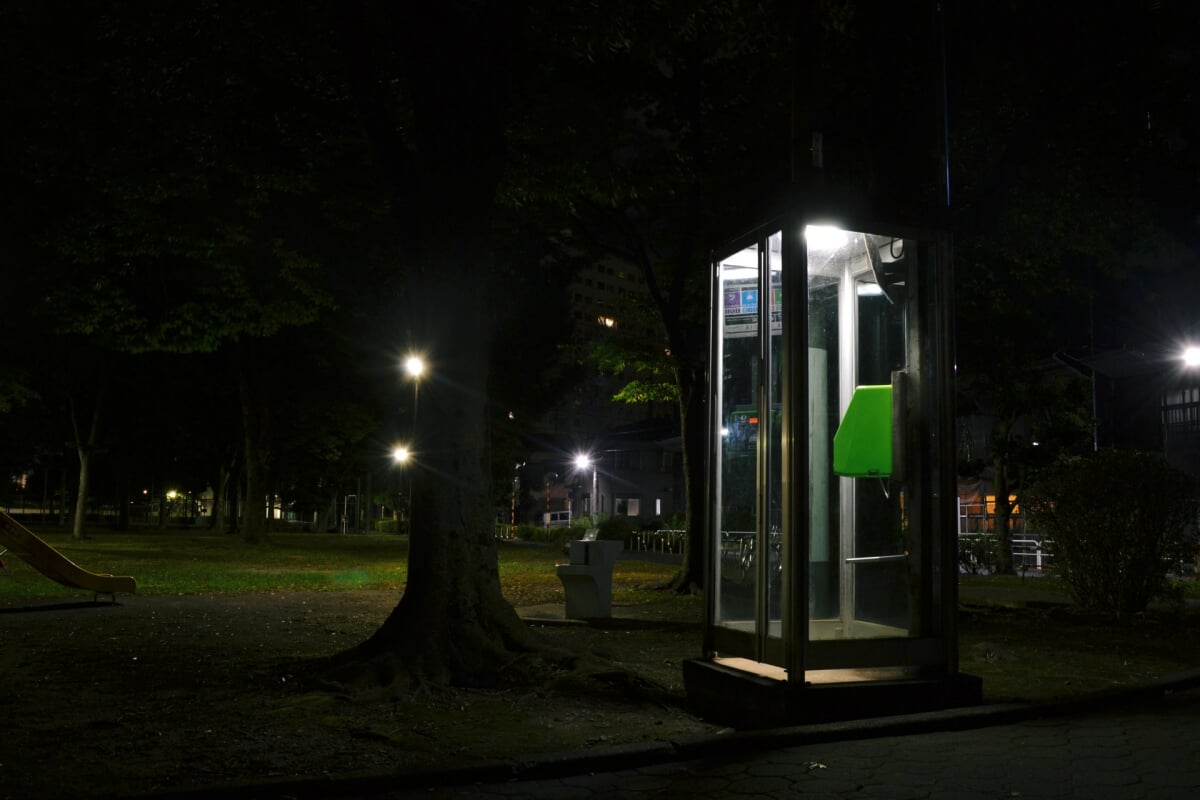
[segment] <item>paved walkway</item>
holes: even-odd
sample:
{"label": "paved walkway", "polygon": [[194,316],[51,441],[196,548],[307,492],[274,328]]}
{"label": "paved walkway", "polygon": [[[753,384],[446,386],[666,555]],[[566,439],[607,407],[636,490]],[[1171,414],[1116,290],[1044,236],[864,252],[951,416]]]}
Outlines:
{"label": "paved walkway", "polygon": [[[466,798],[542,798],[587,800],[702,797],[717,800],[794,797],[809,800],[890,800],[992,798],[1108,800],[1193,800],[1200,795],[1200,690],[1189,690],[1088,712],[1049,716],[970,729],[860,738],[846,730],[842,739],[781,747],[768,735],[740,740],[734,735],[724,749],[719,739],[695,743],[695,757],[613,770],[613,764],[560,763],[565,772],[557,777],[464,785],[419,786],[401,790],[342,794],[338,796],[390,800]],[[557,767],[551,762],[539,767],[550,772]]]}

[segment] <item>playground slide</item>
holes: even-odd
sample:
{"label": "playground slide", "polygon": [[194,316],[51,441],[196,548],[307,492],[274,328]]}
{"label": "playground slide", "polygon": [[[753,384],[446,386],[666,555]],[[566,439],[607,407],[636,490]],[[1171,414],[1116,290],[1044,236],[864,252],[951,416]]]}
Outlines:
{"label": "playground slide", "polygon": [[47,577],[67,587],[87,590],[99,594],[135,593],[136,581],[133,577],[96,574],[81,568],[57,550],[5,513],[0,510],[0,550],[20,557]]}

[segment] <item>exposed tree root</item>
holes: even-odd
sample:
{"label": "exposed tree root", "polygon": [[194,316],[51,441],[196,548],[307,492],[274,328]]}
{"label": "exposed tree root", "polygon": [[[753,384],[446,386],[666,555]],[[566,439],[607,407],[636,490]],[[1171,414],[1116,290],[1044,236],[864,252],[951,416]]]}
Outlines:
{"label": "exposed tree root", "polygon": [[505,602],[497,611],[484,614],[481,618],[452,620],[446,612],[427,620],[400,607],[371,638],[314,666],[313,676],[318,682],[356,692],[384,689],[398,693],[429,690],[435,687],[498,688],[504,685],[527,685],[533,677],[544,678],[547,670],[569,669],[578,656],[545,643]]}

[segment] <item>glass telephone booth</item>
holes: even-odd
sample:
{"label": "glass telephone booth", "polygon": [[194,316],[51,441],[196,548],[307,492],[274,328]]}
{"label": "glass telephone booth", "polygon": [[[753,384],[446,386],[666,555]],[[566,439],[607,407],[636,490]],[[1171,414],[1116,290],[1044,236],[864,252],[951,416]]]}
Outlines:
{"label": "glass telephone booth", "polygon": [[692,702],[711,717],[752,725],[872,716],[979,702],[979,681],[957,673],[957,576],[948,249],[941,238],[879,225],[831,225],[798,212],[731,245],[713,261],[709,406],[710,412],[706,553],[707,585],[703,657],[684,664],[685,682]]}

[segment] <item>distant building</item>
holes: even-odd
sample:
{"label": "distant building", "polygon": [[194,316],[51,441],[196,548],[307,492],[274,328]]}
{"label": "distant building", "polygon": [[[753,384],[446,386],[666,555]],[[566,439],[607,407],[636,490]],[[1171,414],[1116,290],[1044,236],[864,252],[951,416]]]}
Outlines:
{"label": "distant building", "polygon": [[[573,342],[577,354],[584,359],[586,378],[565,394],[535,425],[523,471],[524,492],[517,504],[524,522],[536,523],[546,511],[570,510],[576,520],[595,514],[603,518],[617,516],[646,520],[683,513],[686,503],[683,487],[682,452],[677,406],[673,403],[628,404],[612,400],[624,383],[586,363],[586,350],[593,342],[616,336],[640,339],[655,346],[663,337],[658,319],[651,313],[644,281],[639,271],[614,260],[583,267],[569,288]],[[579,469],[574,462],[583,453],[596,459],[595,492],[590,469]]]}
{"label": "distant building", "polygon": [[[570,511],[576,521],[594,516],[598,519],[624,517],[638,523],[684,514],[686,504],[683,477],[681,440],[677,426],[672,420],[662,419],[615,428],[585,442],[570,436],[539,440],[521,470],[521,496],[516,498],[518,523],[539,524],[546,512]],[[587,455],[590,461],[587,467],[580,467],[575,460],[581,455]]]}
{"label": "distant building", "polygon": [[1163,451],[1168,461],[1200,482],[1200,380],[1194,380],[1188,384],[1168,390],[1162,397],[1161,420]]}

